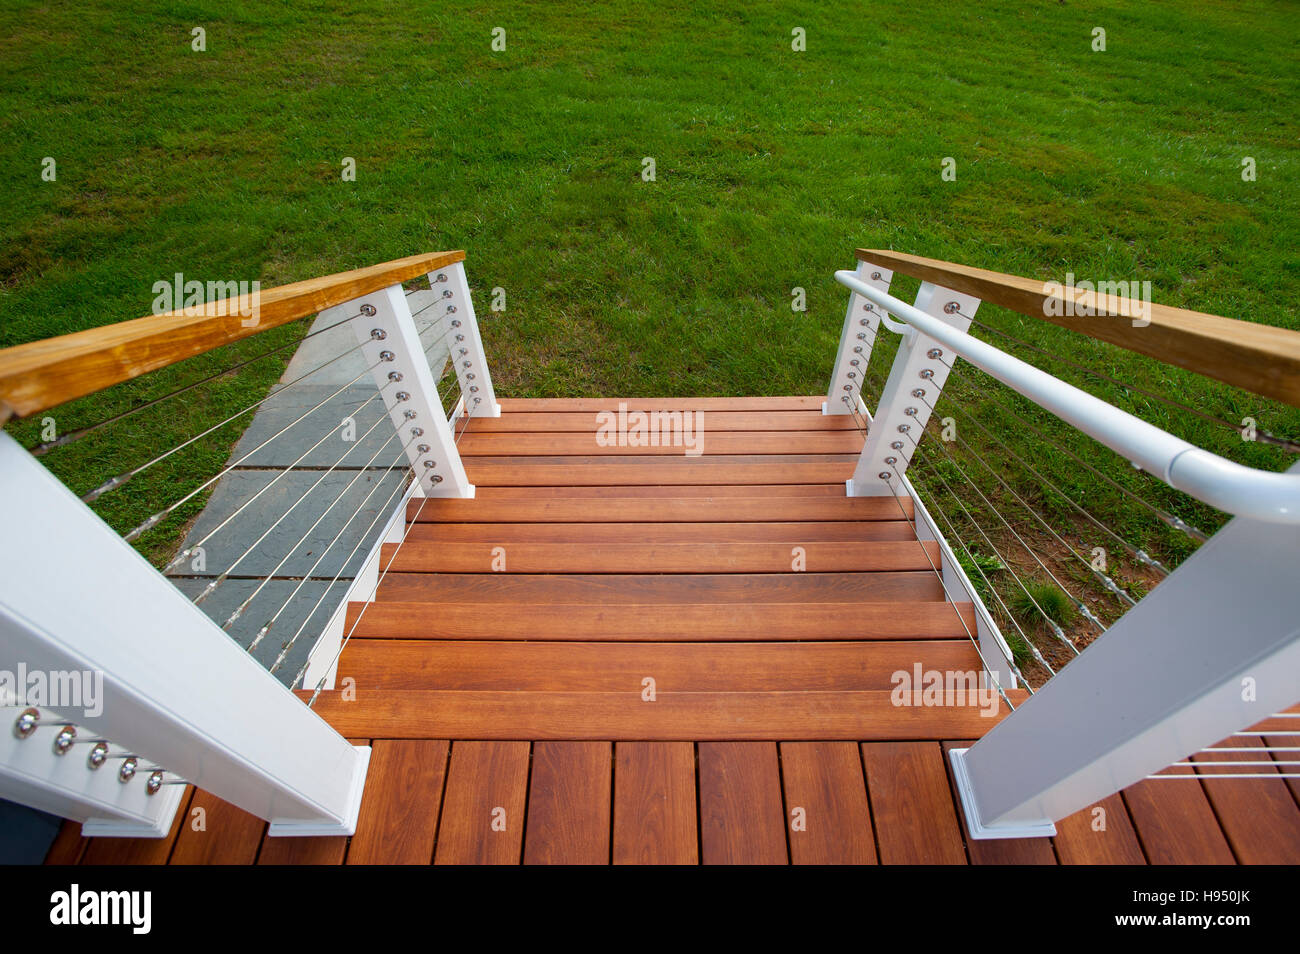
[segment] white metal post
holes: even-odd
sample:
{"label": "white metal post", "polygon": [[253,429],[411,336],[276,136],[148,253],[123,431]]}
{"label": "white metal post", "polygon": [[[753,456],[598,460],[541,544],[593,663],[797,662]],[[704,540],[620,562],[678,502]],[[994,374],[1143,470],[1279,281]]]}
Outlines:
{"label": "white metal post", "polygon": [[[5,527],[6,545],[0,549],[0,671],[89,675],[103,686],[94,707],[54,698],[48,708],[78,726],[79,737],[110,739],[146,767],[158,766],[271,823],[271,835],[342,835],[355,831],[370,748],[352,746],[270,674],[8,435],[0,434],[0,526]],[[158,796],[145,795],[149,771],[142,770],[124,783],[112,778],[114,767],[88,768],[85,744],[60,757],[52,753],[48,728],[8,746],[0,772],[7,794],[21,799],[41,787],[63,792],[61,810],[87,822],[87,835],[165,835],[178,800],[179,785],[160,787]],[[48,757],[48,771],[40,771],[41,756]],[[15,757],[14,748],[35,746]],[[163,798],[154,811],[149,798]]]}
{"label": "white metal post", "polygon": [[[957,355],[927,336],[907,327],[885,385],[854,474],[848,484],[849,496],[873,496],[894,495],[898,476],[904,475]],[[917,309],[965,332],[979,304],[979,299],[926,282],[921,285],[915,304]]]}
{"label": "white metal post", "polygon": [[394,285],[349,303],[346,307],[362,313],[351,322],[368,365],[374,366],[374,377],[398,434],[399,446],[404,446],[418,481],[426,496],[464,498],[474,497],[474,487],[468,480],[410,309],[401,285]]}
{"label": "white metal post", "polygon": [[[822,406],[822,414],[848,414],[854,411],[866,411],[860,396],[865,373],[879,328],[880,314],[878,307],[856,292],[851,292],[826,402]],[[865,283],[887,293],[892,279],[892,270],[859,261],[855,275]]]}
{"label": "white metal post", "polygon": [[1019,708],[969,749],[953,750],[952,763],[972,837],[1022,837],[1050,833],[1051,824],[1297,702],[1300,698],[1300,595],[1295,569],[1300,558],[1300,529],[1286,524],[1236,517]]}
{"label": "white metal post", "polygon": [[455,368],[464,401],[465,413],[472,417],[500,417],[501,409],[496,399],[462,261],[429,273],[430,285],[435,291],[441,288],[447,306],[443,313],[444,330],[451,360]]}

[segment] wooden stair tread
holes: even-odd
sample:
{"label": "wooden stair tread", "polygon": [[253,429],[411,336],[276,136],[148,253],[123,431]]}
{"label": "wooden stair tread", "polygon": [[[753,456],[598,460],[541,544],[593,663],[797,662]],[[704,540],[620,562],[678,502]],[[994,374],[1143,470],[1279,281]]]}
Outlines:
{"label": "wooden stair tread", "polygon": [[[818,410],[730,410],[704,409],[700,420],[708,433],[755,431],[794,431],[811,432],[834,431],[859,431],[859,423],[851,414],[824,415]],[[498,418],[476,417],[470,423],[474,433],[595,433],[603,423],[596,411],[544,411],[528,413],[504,413]],[[458,429],[465,425],[466,418],[462,416],[455,421]],[[629,411],[642,409],[629,407]]]}
{"label": "wooden stair tread", "polygon": [[[625,692],[376,690],[357,687],[354,699],[343,699],[340,690],[321,692],[314,710],[342,734],[355,734],[380,725],[388,738],[676,740],[803,740],[944,739],[981,737],[1005,715],[1005,703],[990,717],[977,706],[948,704],[933,706],[897,706],[888,691],[766,692],[694,692],[658,691],[654,702],[643,701],[640,686]],[[1026,696],[1022,689],[1008,693],[1015,705]],[[306,700],[312,693],[303,690],[298,694]]]}
{"label": "wooden stair tread", "polygon": [[973,604],[911,600],[890,602],[816,603],[527,603],[510,601],[465,603],[385,601],[373,604],[349,603],[345,626],[353,639],[449,640],[650,641],[848,640],[965,639],[977,632]]}
{"label": "wooden stair tread", "polygon": [[780,543],[795,545],[811,542],[864,542],[880,540],[916,540],[912,523],[900,519],[891,521],[740,522],[620,523],[439,523],[423,522],[410,525],[404,545],[423,542],[455,543],[484,542],[505,546],[515,543],[635,543],[642,544],[679,543]]}
{"label": "wooden stair tread", "polygon": [[878,643],[668,643],[440,641],[371,639],[350,641],[340,661],[339,676],[352,676],[358,685],[373,689],[503,690],[508,691],[640,691],[644,677],[654,678],[657,689],[679,691],[759,691],[890,690],[894,672],[912,673],[915,665],[943,671],[979,672],[981,660],[969,640],[894,641]]}
{"label": "wooden stair tread", "polygon": [[863,435],[855,430],[777,431],[744,431],[716,432],[707,428],[701,432],[691,431],[689,450],[681,436],[669,443],[648,444],[614,443],[612,439],[603,443],[598,433],[478,432],[472,423],[462,431],[457,447],[462,458],[493,457],[552,456],[684,457],[689,460],[725,455],[799,455],[854,454],[862,450]]}
{"label": "wooden stair tread", "polygon": [[748,497],[706,497],[613,499],[599,497],[553,498],[532,500],[470,499],[422,499],[409,502],[407,519],[419,523],[707,523],[899,520],[913,518],[912,501],[885,497]]}
{"label": "wooden stair tread", "polygon": [[507,547],[487,542],[472,543],[407,541],[403,545],[383,544],[381,561],[393,571],[407,572],[475,573],[493,570],[506,573],[749,573],[789,572],[798,560],[810,571],[921,571],[938,566],[942,557],[936,541],[809,542],[798,547],[783,543],[515,543]]}
{"label": "wooden stair tread", "polygon": [[933,571],[900,572],[725,574],[477,574],[389,573],[378,588],[379,607],[386,602],[450,602],[595,603],[621,604],[640,603],[679,604],[683,603],[814,602],[889,602],[901,600],[942,601],[945,594]]}
{"label": "wooden stair tread", "polygon": [[469,480],[477,486],[514,486],[547,485],[595,486],[645,484],[672,485],[751,484],[755,485],[844,483],[852,475],[858,454],[723,455],[688,457],[679,454],[661,457],[605,455],[564,456],[500,456],[467,458],[464,463]]}
{"label": "wooden stair tread", "polygon": [[760,411],[820,411],[825,398],[819,395],[792,396],[686,397],[534,398],[499,398],[503,414],[550,412],[572,413],[579,412],[586,413],[617,409],[623,404],[630,410],[673,410]]}

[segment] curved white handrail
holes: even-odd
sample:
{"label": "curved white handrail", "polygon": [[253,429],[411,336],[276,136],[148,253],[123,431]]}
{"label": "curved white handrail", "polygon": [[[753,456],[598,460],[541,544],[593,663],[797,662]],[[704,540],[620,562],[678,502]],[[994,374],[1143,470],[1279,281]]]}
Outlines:
{"label": "curved white handrail", "polygon": [[1165,483],[1227,513],[1273,523],[1300,524],[1300,475],[1256,470],[1203,450],[940,321],[860,280],[852,271],[842,270],[835,273],[837,281],[914,328],[937,341],[1045,409],[1129,459],[1135,465],[1159,477]]}

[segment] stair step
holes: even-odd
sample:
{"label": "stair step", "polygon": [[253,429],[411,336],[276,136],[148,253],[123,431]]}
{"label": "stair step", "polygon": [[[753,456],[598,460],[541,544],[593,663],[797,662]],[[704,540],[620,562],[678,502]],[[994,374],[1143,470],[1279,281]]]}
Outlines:
{"label": "stair step", "polygon": [[820,410],[825,399],[820,396],[797,395],[791,396],[701,397],[629,397],[561,398],[503,398],[498,401],[504,414],[559,412],[596,412],[606,410],[618,411],[620,405],[635,410],[770,411]]}
{"label": "stair step", "polygon": [[473,421],[462,431],[457,448],[462,458],[540,456],[564,457],[577,456],[655,457],[698,459],[724,455],[768,455],[855,454],[862,450],[864,436],[856,430],[781,431],[715,431],[700,417],[692,426],[689,449],[680,433],[672,442],[646,446],[615,443],[616,437],[612,434],[605,438],[593,430],[585,433],[481,432],[476,430]]}
{"label": "stair step", "polygon": [[544,485],[599,486],[617,485],[810,484],[843,483],[852,476],[858,454],[833,454],[805,455],[787,454],[783,455],[728,455],[689,457],[681,455],[660,457],[618,455],[474,457],[464,460],[467,476],[476,486],[521,486]]}
{"label": "stair step", "polygon": [[506,548],[497,543],[424,542],[408,540],[403,544],[385,544],[382,549],[382,563],[393,571],[464,573],[491,571],[510,573],[745,573],[927,570],[940,565],[941,556],[937,541],[808,542],[805,546],[782,543],[516,543]]}
{"label": "stair step", "polygon": [[981,662],[970,640],[893,641],[873,644],[817,642],[651,643],[576,642],[572,643],[363,639],[350,641],[341,659],[339,673],[368,688],[400,690],[427,689],[448,690],[641,692],[644,678],[653,678],[659,691],[844,691],[891,690],[896,672],[914,673],[914,666],[946,672],[980,672]]}
{"label": "stair step", "polygon": [[637,498],[760,497],[765,499],[773,497],[845,497],[845,486],[841,481],[836,483],[743,485],[662,485],[592,486],[493,486],[476,488],[476,500],[510,500],[556,498]]}
{"label": "stair step", "polygon": [[905,572],[726,574],[523,574],[483,573],[450,574],[390,572],[378,588],[378,601],[424,602],[583,603],[614,605],[640,603],[671,604],[694,603],[776,603],[942,601],[946,598],[936,574],[928,570]]}
{"label": "stair step", "polygon": [[844,521],[896,521],[913,518],[911,498],[877,497],[749,497],[706,497],[613,499],[598,497],[553,498],[529,500],[473,499],[416,499],[408,504],[408,520],[420,523],[454,522],[459,523],[525,522],[586,523],[698,523]]}
{"label": "stair step", "polygon": [[977,631],[973,605],[930,601],[841,603],[807,602],[761,603],[519,603],[508,598],[498,602],[350,602],[345,625],[353,639],[456,640],[656,641],[895,640],[965,639]]}
{"label": "stair step", "polygon": [[[378,735],[384,738],[535,740],[569,739],[630,740],[809,740],[978,739],[1007,714],[1004,702],[989,716],[979,705],[957,705],[951,696],[943,706],[896,706],[888,691],[762,692],[698,692],[658,691],[654,702],[643,701],[640,686],[622,692],[450,691],[383,690],[359,687],[354,690],[321,692],[314,710],[344,736]],[[1016,706],[1027,696],[1022,689],[1007,693]],[[301,691],[299,696],[309,700],[311,691]]]}
{"label": "stair step", "polygon": [[908,521],[849,521],[737,523],[419,523],[411,525],[406,535],[406,545],[416,542],[489,542],[495,545],[532,542],[626,543],[632,541],[645,544],[706,543],[781,543],[789,546],[815,542],[862,542],[886,540],[915,540],[914,529]]}
{"label": "stair step", "polygon": [[[705,410],[701,421],[707,433],[793,431],[805,432],[858,431],[859,423],[851,414],[824,415],[818,410],[769,410],[765,411]],[[477,417],[470,423],[474,433],[595,433],[603,422],[598,417],[599,412],[548,412],[504,414],[497,418]],[[464,426],[464,416],[456,420],[457,428]]]}

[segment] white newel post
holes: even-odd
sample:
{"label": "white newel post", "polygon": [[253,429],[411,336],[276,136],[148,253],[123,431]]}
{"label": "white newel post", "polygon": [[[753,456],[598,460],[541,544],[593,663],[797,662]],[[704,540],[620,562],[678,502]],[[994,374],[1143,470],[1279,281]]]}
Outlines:
{"label": "white newel post", "polygon": [[[866,410],[860,396],[866,370],[879,328],[880,314],[878,307],[856,292],[851,292],[826,402],[822,406],[822,414],[846,414]],[[863,282],[887,294],[893,274],[891,270],[860,261],[855,275]]]}
{"label": "white newel post", "polygon": [[1050,834],[1053,823],[1297,702],[1300,698],[1300,587],[1296,587],[1296,566],[1300,564],[1300,528],[1236,517],[1014,712],[969,749],[952,750],[951,758],[970,832],[976,839]]}
{"label": "white newel post", "polygon": [[400,285],[394,285],[349,303],[346,307],[362,312],[351,323],[358,340],[364,344],[362,352],[368,364],[374,366],[374,378],[397,431],[399,446],[403,446],[424,494],[430,497],[470,498],[474,496],[474,487],[469,481],[457,450],[453,432],[439,398],[437,388],[406,298]]}
{"label": "white newel post", "polygon": [[[956,356],[927,336],[906,325],[901,325],[903,338],[883,390],[853,476],[848,483],[848,495],[853,496],[884,496],[905,492],[896,478],[905,474],[917,443],[921,440],[933,406],[938,399]],[[965,333],[979,303],[979,299],[926,282],[920,286],[915,304],[917,309]]]}
{"label": "white newel post", "polygon": [[450,358],[453,362],[465,404],[466,416],[499,417],[502,411],[496,400],[462,261],[429,273],[430,287],[436,291],[440,289],[447,306],[442,316]]}
{"label": "white newel post", "polygon": [[[8,673],[89,674],[90,685],[102,678],[102,692],[91,707],[87,698],[45,699],[36,728],[24,737],[15,720],[22,707],[0,709],[11,721],[0,730],[0,795],[84,822],[84,835],[161,836],[168,832],[184,786],[150,784],[156,766],[270,822],[271,835],[342,835],[354,832],[369,758],[369,747],[353,747],[258,663],[8,435],[0,434],[0,521],[7,545],[0,549],[0,669]],[[58,721],[74,722],[77,738],[62,756],[55,752]],[[100,738],[112,741],[109,758],[94,769],[88,757]],[[121,780],[125,754],[138,757],[136,774]]]}

